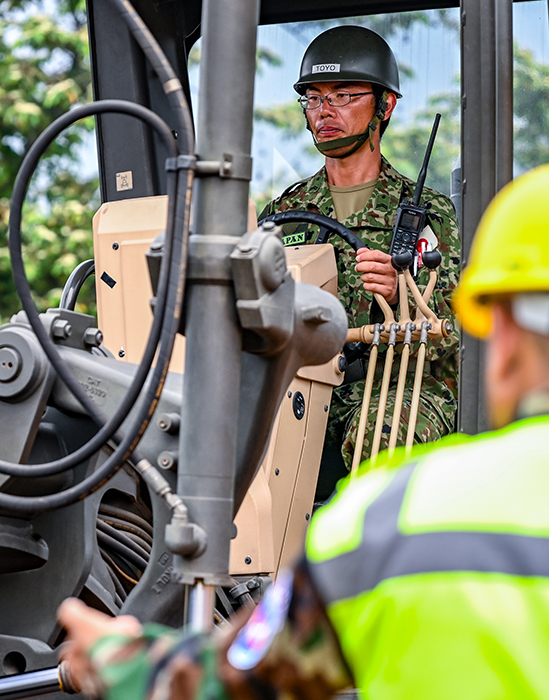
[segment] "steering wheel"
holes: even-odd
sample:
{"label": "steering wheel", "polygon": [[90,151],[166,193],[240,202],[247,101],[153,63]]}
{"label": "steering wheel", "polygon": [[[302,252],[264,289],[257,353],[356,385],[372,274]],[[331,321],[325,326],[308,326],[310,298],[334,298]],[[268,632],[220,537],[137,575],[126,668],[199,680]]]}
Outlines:
{"label": "steering wheel", "polygon": [[321,227],[321,231],[315,240],[315,244],[326,243],[329,233],[333,232],[337,234],[344,240],[356,251],[362,248],[368,248],[358,236],[349,229],[336,220],[321,214],[307,211],[291,210],[292,211],[279,212],[266,217],[262,221],[272,221],[277,224],[292,223],[308,223],[317,225]]}

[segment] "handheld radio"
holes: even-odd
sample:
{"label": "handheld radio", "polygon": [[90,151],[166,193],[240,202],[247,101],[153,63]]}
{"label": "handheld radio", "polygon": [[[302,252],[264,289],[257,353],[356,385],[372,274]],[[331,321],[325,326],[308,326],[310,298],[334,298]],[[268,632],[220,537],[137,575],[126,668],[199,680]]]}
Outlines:
{"label": "handheld radio", "polygon": [[420,201],[426,177],[429,160],[441,117],[437,112],[423,163],[411,202],[405,199],[401,202],[397,211],[397,216],[393,231],[393,235],[389,252],[392,255],[409,251],[414,257],[418,238],[425,227],[427,207],[419,203]]}

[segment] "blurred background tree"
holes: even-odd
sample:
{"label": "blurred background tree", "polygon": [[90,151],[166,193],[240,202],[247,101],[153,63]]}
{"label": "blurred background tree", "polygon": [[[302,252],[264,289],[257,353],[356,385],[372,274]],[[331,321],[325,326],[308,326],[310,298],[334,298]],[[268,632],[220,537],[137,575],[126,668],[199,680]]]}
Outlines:
{"label": "blurred background tree", "polygon": [[518,174],[537,166],[549,162],[549,67],[537,61],[531,51],[515,45],[514,54],[514,111],[515,119],[514,152],[515,165]]}
{"label": "blurred background tree", "polygon": [[[19,165],[28,147],[51,122],[74,106],[92,100],[85,7],[85,0],[58,0],[46,3],[27,0],[3,0],[0,4],[0,321],[4,322],[21,307],[13,283],[7,243],[9,200]],[[23,235],[26,268],[37,305],[41,310],[57,305],[66,279],[78,263],[93,256],[91,218],[99,206],[98,179],[82,172],[81,147],[93,126],[93,120],[87,120],[64,132],[47,151],[31,184],[24,212]],[[78,311],[93,312],[96,306],[92,278],[85,286],[79,298]]]}
{"label": "blurred background tree", "polygon": [[[7,245],[9,199],[18,168],[25,152],[41,131],[56,118],[74,106],[92,100],[85,8],[85,0],[1,0],[0,5],[0,322],[4,322],[21,307],[13,285]],[[93,256],[91,220],[100,203],[97,177],[82,167],[82,148],[94,127],[91,119],[79,123],[62,134],[44,156],[30,189],[24,215],[23,232],[26,268],[38,306],[42,309],[57,305],[66,279],[78,263]],[[449,192],[449,174],[460,149],[459,116],[459,83],[456,79],[455,89],[429,98],[428,104],[407,123],[400,122],[396,113],[383,139],[383,151],[403,174],[415,179],[420,167],[435,114],[438,110],[443,116],[431,162],[427,184],[443,192]],[[538,61],[530,51],[515,46],[515,162],[519,172],[549,161],[549,113],[545,108],[549,98],[549,67]],[[458,35],[454,16],[448,9],[434,12],[393,13],[367,17],[367,25],[390,40],[398,32],[408,32],[418,24],[449,27]],[[295,140],[297,154],[314,148],[297,139],[304,131],[303,115],[297,101],[271,106],[255,106],[255,125],[269,124],[282,139]],[[269,48],[259,47],[257,59],[258,74],[268,67],[281,67],[283,59]],[[93,278],[86,283],[79,298],[78,310],[93,313],[95,309]],[[272,185],[254,194],[259,212],[282,188]],[[200,62],[200,48],[194,47],[188,61],[191,68]],[[299,36],[305,25],[297,23],[286,27],[287,31]],[[334,21],[314,23],[318,34]],[[341,22],[361,23],[365,18],[348,18]],[[412,68],[400,65],[401,72],[411,76]]]}

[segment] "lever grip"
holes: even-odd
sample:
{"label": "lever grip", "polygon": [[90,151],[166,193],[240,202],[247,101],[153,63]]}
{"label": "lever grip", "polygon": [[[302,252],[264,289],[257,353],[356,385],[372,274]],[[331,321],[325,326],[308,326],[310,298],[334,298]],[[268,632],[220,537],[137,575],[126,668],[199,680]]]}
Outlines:
{"label": "lever grip", "polygon": [[427,251],[423,253],[423,262],[429,270],[433,270],[437,268],[441,264],[442,258],[441,254],[437,249],[432,251]]}
{"label": "lever grip", "polygon": [[397,253],[392,256],[392,264],[395,269],[400,272],[410,267],[413,259],[413,254],[409,251],[405,251],[403,252]]}

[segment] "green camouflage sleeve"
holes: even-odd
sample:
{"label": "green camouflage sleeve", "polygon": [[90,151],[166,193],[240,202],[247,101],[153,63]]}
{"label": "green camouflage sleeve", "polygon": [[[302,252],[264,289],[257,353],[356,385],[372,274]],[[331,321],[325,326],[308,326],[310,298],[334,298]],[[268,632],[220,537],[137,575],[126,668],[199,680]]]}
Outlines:
{"label": "green camouflage sleeve", "polygon": [[334,632],[303,564],[293,573],[287,572],[280,575],[276,585],[269,588],[249,620],[237,615],[231,633],[195,634],[152,624],[143,625],[143,633],[138,637],[117,634],[103,637],[89,653],[91,670],[83,685],[83,691],[87,696],[109,700],[275,700],[329,700],[337,690],[351,685],[351,677],[343,658]]}
{"label": "green camouflage sleeve", "polygon": [[226,685],[233,700],[263,700],[267,698],[283,698],[287,700],[328,700],[338,691],[352,686],[352,677],[343,658],[338,641],[304,564],[291,573],[285,572],[279,575],[276,585],[269,589],[247,624],[241,630],[227,653]]}

